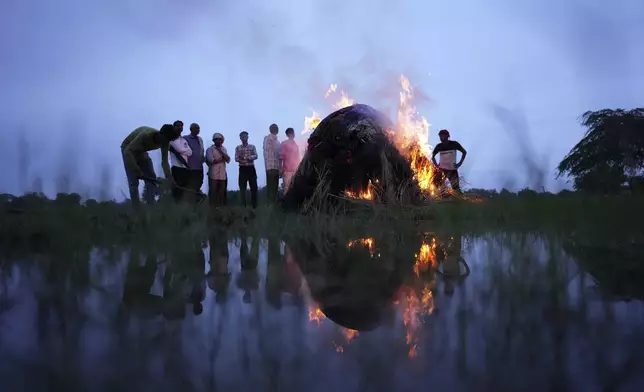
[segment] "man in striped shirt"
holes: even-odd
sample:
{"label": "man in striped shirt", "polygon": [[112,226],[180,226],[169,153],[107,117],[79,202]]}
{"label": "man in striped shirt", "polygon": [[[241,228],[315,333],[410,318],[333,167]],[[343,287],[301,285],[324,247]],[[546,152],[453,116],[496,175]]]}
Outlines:
{"label": "man in striped shirt", "polygon": [[247,206],[246,199],[246,191],[248,185],[250,187],[252,208],[257,208],[257,195],[258,191],[257,184],[257,176],[254,161],[258,158],[256,149],[254,145],[248,143],[248,132],[242,131],[240,135],[241,144],[236,147],[235,152],[235,160],[239,165],[239,181],[238,179],[241,200],[243,206]]}
{"label": "man in striped shirt", "polygon": [[123,141],[121,145],[121,149],[126,173],[131,201],[136,206],[140,205],[139,186],[139,180],[144,180],[145,184],[144,191],[144,200],[148,203],[153,203],[156,195],[156,176],[152,162],[148,152],[157,149],[161,149],[161,164],[166,180],[173,183],[173,178],[168,160],[169,143],[179,136],[173,125],[165,124],[158,130],[154,128],[145,126],[139,127],[129,134]]}
{"label": "man in striped shirt", "polygon": [[266,173],[266,186],[268,202],[273,203],[277,201],[278,188],[280,172],[280,153],[279,155],[280,145],[277,136],[279,129],[276,124],[271,124],[269,128],[269,134],[264,138],[263,145],[263,151]]}

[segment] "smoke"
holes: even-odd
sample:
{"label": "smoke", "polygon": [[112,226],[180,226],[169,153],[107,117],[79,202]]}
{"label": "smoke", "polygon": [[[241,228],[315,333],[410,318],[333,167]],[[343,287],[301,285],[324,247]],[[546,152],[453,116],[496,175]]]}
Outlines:
{"label": "smoke", "polygon": [[18,161],[18,174],[19,188],[21,193],[27,192],[27,179],[29,175],[29,165],[30,161],[29,146],[25,132],[25,127],[20,127],[18,135],[17,147]]}
{"label": "smoke", "polygon": [[[538,191],[545,189],[546,179],[546,170],[543,163],[548,162],[545,156],[539,156],[533,146],[530,135],[530,130],[526,114],[521,108],[516,107],[511,109],[505,106],[498,104],[492,104],[491,110],[494,117],[500,124],[504,130],[515,142],[505,148],[511,151],[515,145],[518,148],[519,158],[523,164],[523,170],[527,177],[527,183],[529,187]],[[516,182],[509,179],[506,182],[507,187],[511,189]]]}

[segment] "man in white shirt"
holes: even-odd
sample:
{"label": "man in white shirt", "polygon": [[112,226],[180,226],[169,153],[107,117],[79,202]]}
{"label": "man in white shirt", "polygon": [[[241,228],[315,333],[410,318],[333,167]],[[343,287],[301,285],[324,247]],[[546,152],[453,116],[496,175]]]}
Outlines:
{"label": "man in white shirt", "polygon": [[[462,147],[460,143],[450,139],[450,134],[448,130],[444,129],[439,132],[439,137],[441,142],[436,145],[432,153],[431,161],[438,169],[434,174],[434,183],[437,188],[444,186],[445,180],[449,181],[450,185],[455,192],[461,193],[460,182],[458,170],[463,163],[467,154],[466,150]],[[456,162],[457,152],[461,152],[461,157],[458,163]],[[440,162],[437,164],[435,157],[440,154]]]}
{"label": "man in white shirt", "polygon": [[176,202],[181,201],[185,190],[181,189],[188,187],[191,179],[191,173],[188,167],[187,161],[193,152],[185,138],[181,136],[171,142],[169,150],[171,165],[171,170],[176,186],[172,191],[173,196]]}

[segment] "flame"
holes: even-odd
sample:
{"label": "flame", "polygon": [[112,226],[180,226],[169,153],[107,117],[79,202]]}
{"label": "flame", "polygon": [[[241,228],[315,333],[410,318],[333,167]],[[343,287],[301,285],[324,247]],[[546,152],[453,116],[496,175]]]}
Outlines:
{"label": "flame", "polygon": [[[351,190],[345,190],[343,195],[349,198],[361,200],[373,200],[375,195],[375,190],[373,184],[371,180],[369,180],[366,190],[357,193]],[[377,183],[377,179],[375,182]]]}
{"label": "flame", "polygon": [[[346,246],[350,248],[353,247],[357,245],[360,245],[368,249],[371,256],[373,257],[375,253],[375,242],[373,238],[369,237],[367,238],[363,238],[356,240],[350,241]],[[380,256],[380,254],[377,255]]]}
{"label": "flame", "polygon": [[[401,91],[399,95],[399,105],[394,129],[388,131],[392,141],[402,155],[409,160],[414,176],[420,187],[425,193],[433,197],[439,195],[433,181],[434,167],[430,160],[431,148],[429,141],[429,130],[431,126],[427,119],[420,114],[414,105],[414,89],[408,78],[404,75],[400,75]],[[305,116],[303,135],[313,132],[321,121],[320,115],[314,111],[311,116]],[[340,97],[331,106],[337,110],[354,104],[355,100],[351,99],[344,91],[340,89]],[[345,195],[356,199],[373,200],[373,193],[368,190],[357,194],[351,191],[346,191]],[[338,89],[337,84],[331,84],[325,95],[325,99],[329,99]]]}

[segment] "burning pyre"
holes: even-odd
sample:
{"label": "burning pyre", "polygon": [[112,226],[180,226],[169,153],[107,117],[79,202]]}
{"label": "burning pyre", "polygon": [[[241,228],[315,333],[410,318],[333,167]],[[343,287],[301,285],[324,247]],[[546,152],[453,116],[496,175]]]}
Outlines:
{"label": "burning pyre", "polygon": [[[414,89],[406,75],[400,75],[401,90],[396,120],[393,129],[387,130],[391,141],[403,157],[408,160],[414,173],[414,179],[425,194],[435,198],[439,193],[433,182],[434,168],[430,160],[431,148],[429,144],[429,135],[430,123],[417,110],[414,104]],[[370,183],[367,189],[357,192],[350,189],[345,190],[345,196],[356,199],[373,200],[375,195],[374,184]],[[305,116],[304,127],[302,134],[306,135],[314,131],[321,121],[320,115],[315,110],[311,116]],[[350,106],[356,103],[341,89],[340,96],[332,106],[336,110]],[[325,99],[337,93],[338,88],[337,84],[332,84],[325,94]]]}

